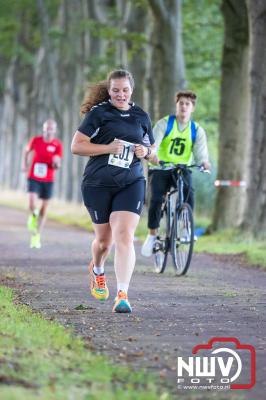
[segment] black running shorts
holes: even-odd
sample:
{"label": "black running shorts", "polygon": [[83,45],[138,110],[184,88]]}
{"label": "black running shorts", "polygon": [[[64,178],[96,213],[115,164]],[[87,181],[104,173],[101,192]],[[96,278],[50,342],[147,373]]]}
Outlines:
{"label": "black running shorts", "polygon": [[37,193],[39,198],[45,200],[47,200],[51,198],[53,193],[53,189],[54,183],[52,182],[44,182],[29,178],[28,180],[27,191]]}
{"label": "black running shorts", "polygon": [[90,214],[92,221],[96,224],[109,223],[110,214],[115,211],[128,211],[140,215],[143,207],[145,192],[145,180],[138,180],[131,184],[124,187],[92,187],[82,183],[82,192],[84,203]]}

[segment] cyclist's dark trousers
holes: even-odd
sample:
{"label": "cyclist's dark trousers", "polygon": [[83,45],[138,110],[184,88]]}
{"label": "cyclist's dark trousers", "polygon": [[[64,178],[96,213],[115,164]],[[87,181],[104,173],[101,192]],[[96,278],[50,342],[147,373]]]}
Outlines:
{"label": "cyclist's dark trousers", "polygon": [[[156,229],[159,227],[161,215],[161,207],[164,200],[166,194],[174,184],[172,173],[172,171],[168,170],[149,170],[149,185],[151,193],[150,194],[150,200],[148,214],[148,229]],[[194,195],[192,185],[191,172],[187,171],[184,175],[184,201],[190,204],[192,210],[194,206]]]}

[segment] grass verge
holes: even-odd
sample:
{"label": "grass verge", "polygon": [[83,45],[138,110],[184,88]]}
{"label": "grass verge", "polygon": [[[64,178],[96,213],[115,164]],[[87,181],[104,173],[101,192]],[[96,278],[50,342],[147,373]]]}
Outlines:
{"label": "grass verge", "polygon": [[29,310],[28,307],[14,304],[13,293],[11,289],[0,286],[0,308],[1,312],[0,325],[0,398],[7,400],[30,400],[34,399],[49,400],[92,400],[135,399],[142,400],[169,399],[167,392],[159,394],[152,379],[141,371],[133,372],[129,369],[112,364],[104,357],[92,354],[86,347],[82,340],[73,336],[71,331],[64,328],[56,323],[45,320],[40,315]]}
{"label": "grass verge", "polygon": [[219,254],[225,254],[242,255],[246,261],[249,265],[258,266],[262,267],[266,269],[266,240],[257,240],[244,235],[237,230],[230,229],[232,230],[222,230],[216,233],[209,235],[204,235],[199,238],[194,247],[195,252],[203,252]]}

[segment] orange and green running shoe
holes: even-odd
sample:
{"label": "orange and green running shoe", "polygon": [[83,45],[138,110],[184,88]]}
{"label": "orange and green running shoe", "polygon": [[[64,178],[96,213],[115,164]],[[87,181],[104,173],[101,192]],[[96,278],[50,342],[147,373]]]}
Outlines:
{"label": "orange and green running shoe", "polygon": [[120,313],[130,313],[132,312],[132,308],[128,300],[128,297],[126,292],[120,290],[118,293],[116,298],[115,299],[115,303],[113,308],[113,312]]}
{"label": "orange and green running shoe", "polygon": [[89,265],[90,284],[90,288],[92,296],[99,300],[107,300],[109,296],[109,291],[106,282],[106,278],[104,273],[99,275],[96,275],[93,270],[93,260]]}

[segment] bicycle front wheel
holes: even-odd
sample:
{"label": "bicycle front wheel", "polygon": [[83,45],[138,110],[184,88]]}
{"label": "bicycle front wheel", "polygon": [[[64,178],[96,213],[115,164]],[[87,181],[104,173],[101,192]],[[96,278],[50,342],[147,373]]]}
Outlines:
{"label": "bicycle front wheel", "polygon": [[192,210],[189,204],[185,203],[177,211],[176,209],[175,217],[173,222],[171,238],[171,252],[175,271],[177,276],[185,275],[189,267],[191,260],[193,251],[194,241],[194,230],[193,215]]}
{"label": "bicycle front wheel", "polygon": [[159,273],[163,273],[165,269],[167,262],[168,253],[170,245],[170,241],[168,237],[167,236],[167,214],[166,209],[163,213],[160,223],[160,227],[158,231],[158,235],[153,248],[153,257],[155,272]]}

